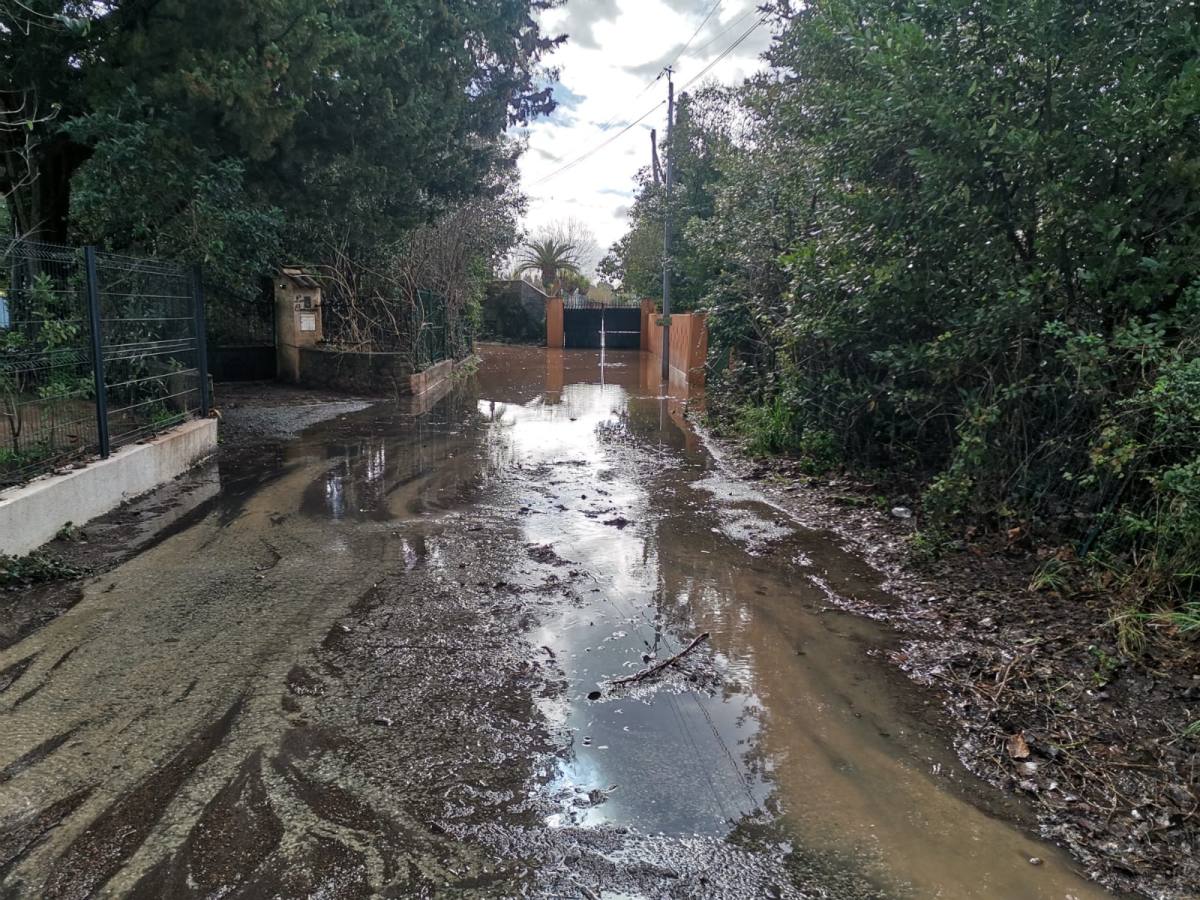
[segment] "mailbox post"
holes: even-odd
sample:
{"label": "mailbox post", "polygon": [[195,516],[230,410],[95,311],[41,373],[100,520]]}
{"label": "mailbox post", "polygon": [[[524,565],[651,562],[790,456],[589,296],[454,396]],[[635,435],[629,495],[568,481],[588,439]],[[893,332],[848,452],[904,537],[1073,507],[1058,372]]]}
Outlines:
{"label": "mailbox post", "polygon": [[281,379],[298,383],[301,379],[300,352],[302,348],[315,346],[323,340],[323,332],[321,311],[322,297],[320,281],[299,267],[283,267],[275,279],[275,294],[278,372]]}

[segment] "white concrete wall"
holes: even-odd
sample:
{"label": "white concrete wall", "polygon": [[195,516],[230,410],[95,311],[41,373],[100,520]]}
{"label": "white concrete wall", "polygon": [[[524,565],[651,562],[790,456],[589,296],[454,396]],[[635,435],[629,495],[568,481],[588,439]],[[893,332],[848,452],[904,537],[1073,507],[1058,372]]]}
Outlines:
{"label": "white concrete wall", "polygon": [[27,554],[53,538],[67,522],[79,526],[176,477],[215,451],[217,444],[217,423],[214,418],[187,422],[145,443],[122,448],[108,458],[64,474],[44,477],[0,496],[0,554],[13,556]]}

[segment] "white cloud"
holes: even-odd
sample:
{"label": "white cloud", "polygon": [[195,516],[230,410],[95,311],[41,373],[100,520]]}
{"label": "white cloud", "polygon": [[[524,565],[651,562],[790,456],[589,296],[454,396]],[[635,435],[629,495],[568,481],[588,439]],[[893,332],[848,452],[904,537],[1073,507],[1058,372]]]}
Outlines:
{"label": "white cloud", "polygon": [[[650,83],[663,65],[674,57],[711,10],[714,0],[569,0],[564,6],[541,14],[546,33],[570,36],[547,62],[560,69],[560,79],[571,113],[534,121],[527,131],[531,150],[521,160],[522,185],[530,200],[526,226],[531,230],[555,220],[573,216],[589,224],[605,249],[626,231],[629,199],[637,171],[650,163],[650,129],[666,129],[665,82]],[[695,78],[757,20],[756,0],[724,0],[675,66],[677,88]],[[769,42],[768,26],[764,25],[703,78],[734,84],[764,67],[759,56]],[[563,174],[547,177],[610,139],[629,123],[650,110],[650,116],[616,140],[586,157]]]}

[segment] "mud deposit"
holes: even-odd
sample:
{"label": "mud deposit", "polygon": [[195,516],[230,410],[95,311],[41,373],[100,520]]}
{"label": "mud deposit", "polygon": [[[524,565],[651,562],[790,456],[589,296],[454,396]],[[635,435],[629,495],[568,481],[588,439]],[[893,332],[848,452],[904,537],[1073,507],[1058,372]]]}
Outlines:
{"label": "mud deposit", "polygon": [[[891,677],[881,659],[898,645],[878,624],[834,610],[833,593],[882,594],[877,575],[828,536],[801,528],[744,484],[724,478],[685,421],[685,394],[661,389],[654,366],[637,355],[485,347],[480,374],[425,413],[394,403],[347,411],[292,438],[284,428],[248,428],[201,477],[210,487],[168,534],[83,585],[77,603],[56,618],[43,616],[0,654],[0,897],[505,897],[1104,898],[1060,852],[981,810],[996,799],[960,769],[935,728],[936,710]],[[661,673],[624,686],[611,683],[672,657],[704,632],[710,637]]]}

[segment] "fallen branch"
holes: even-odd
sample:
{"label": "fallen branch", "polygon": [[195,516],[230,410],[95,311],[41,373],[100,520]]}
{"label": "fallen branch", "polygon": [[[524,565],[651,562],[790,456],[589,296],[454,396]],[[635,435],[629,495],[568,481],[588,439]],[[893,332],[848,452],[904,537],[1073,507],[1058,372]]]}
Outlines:
{"label": "fallen branch", "polygon": [[654,675],[677,662],[710,637],[709,633],[705,632],[696,637],[686,648],[669,658],[635,674],[611,681],[612,686],[639,682]]}

